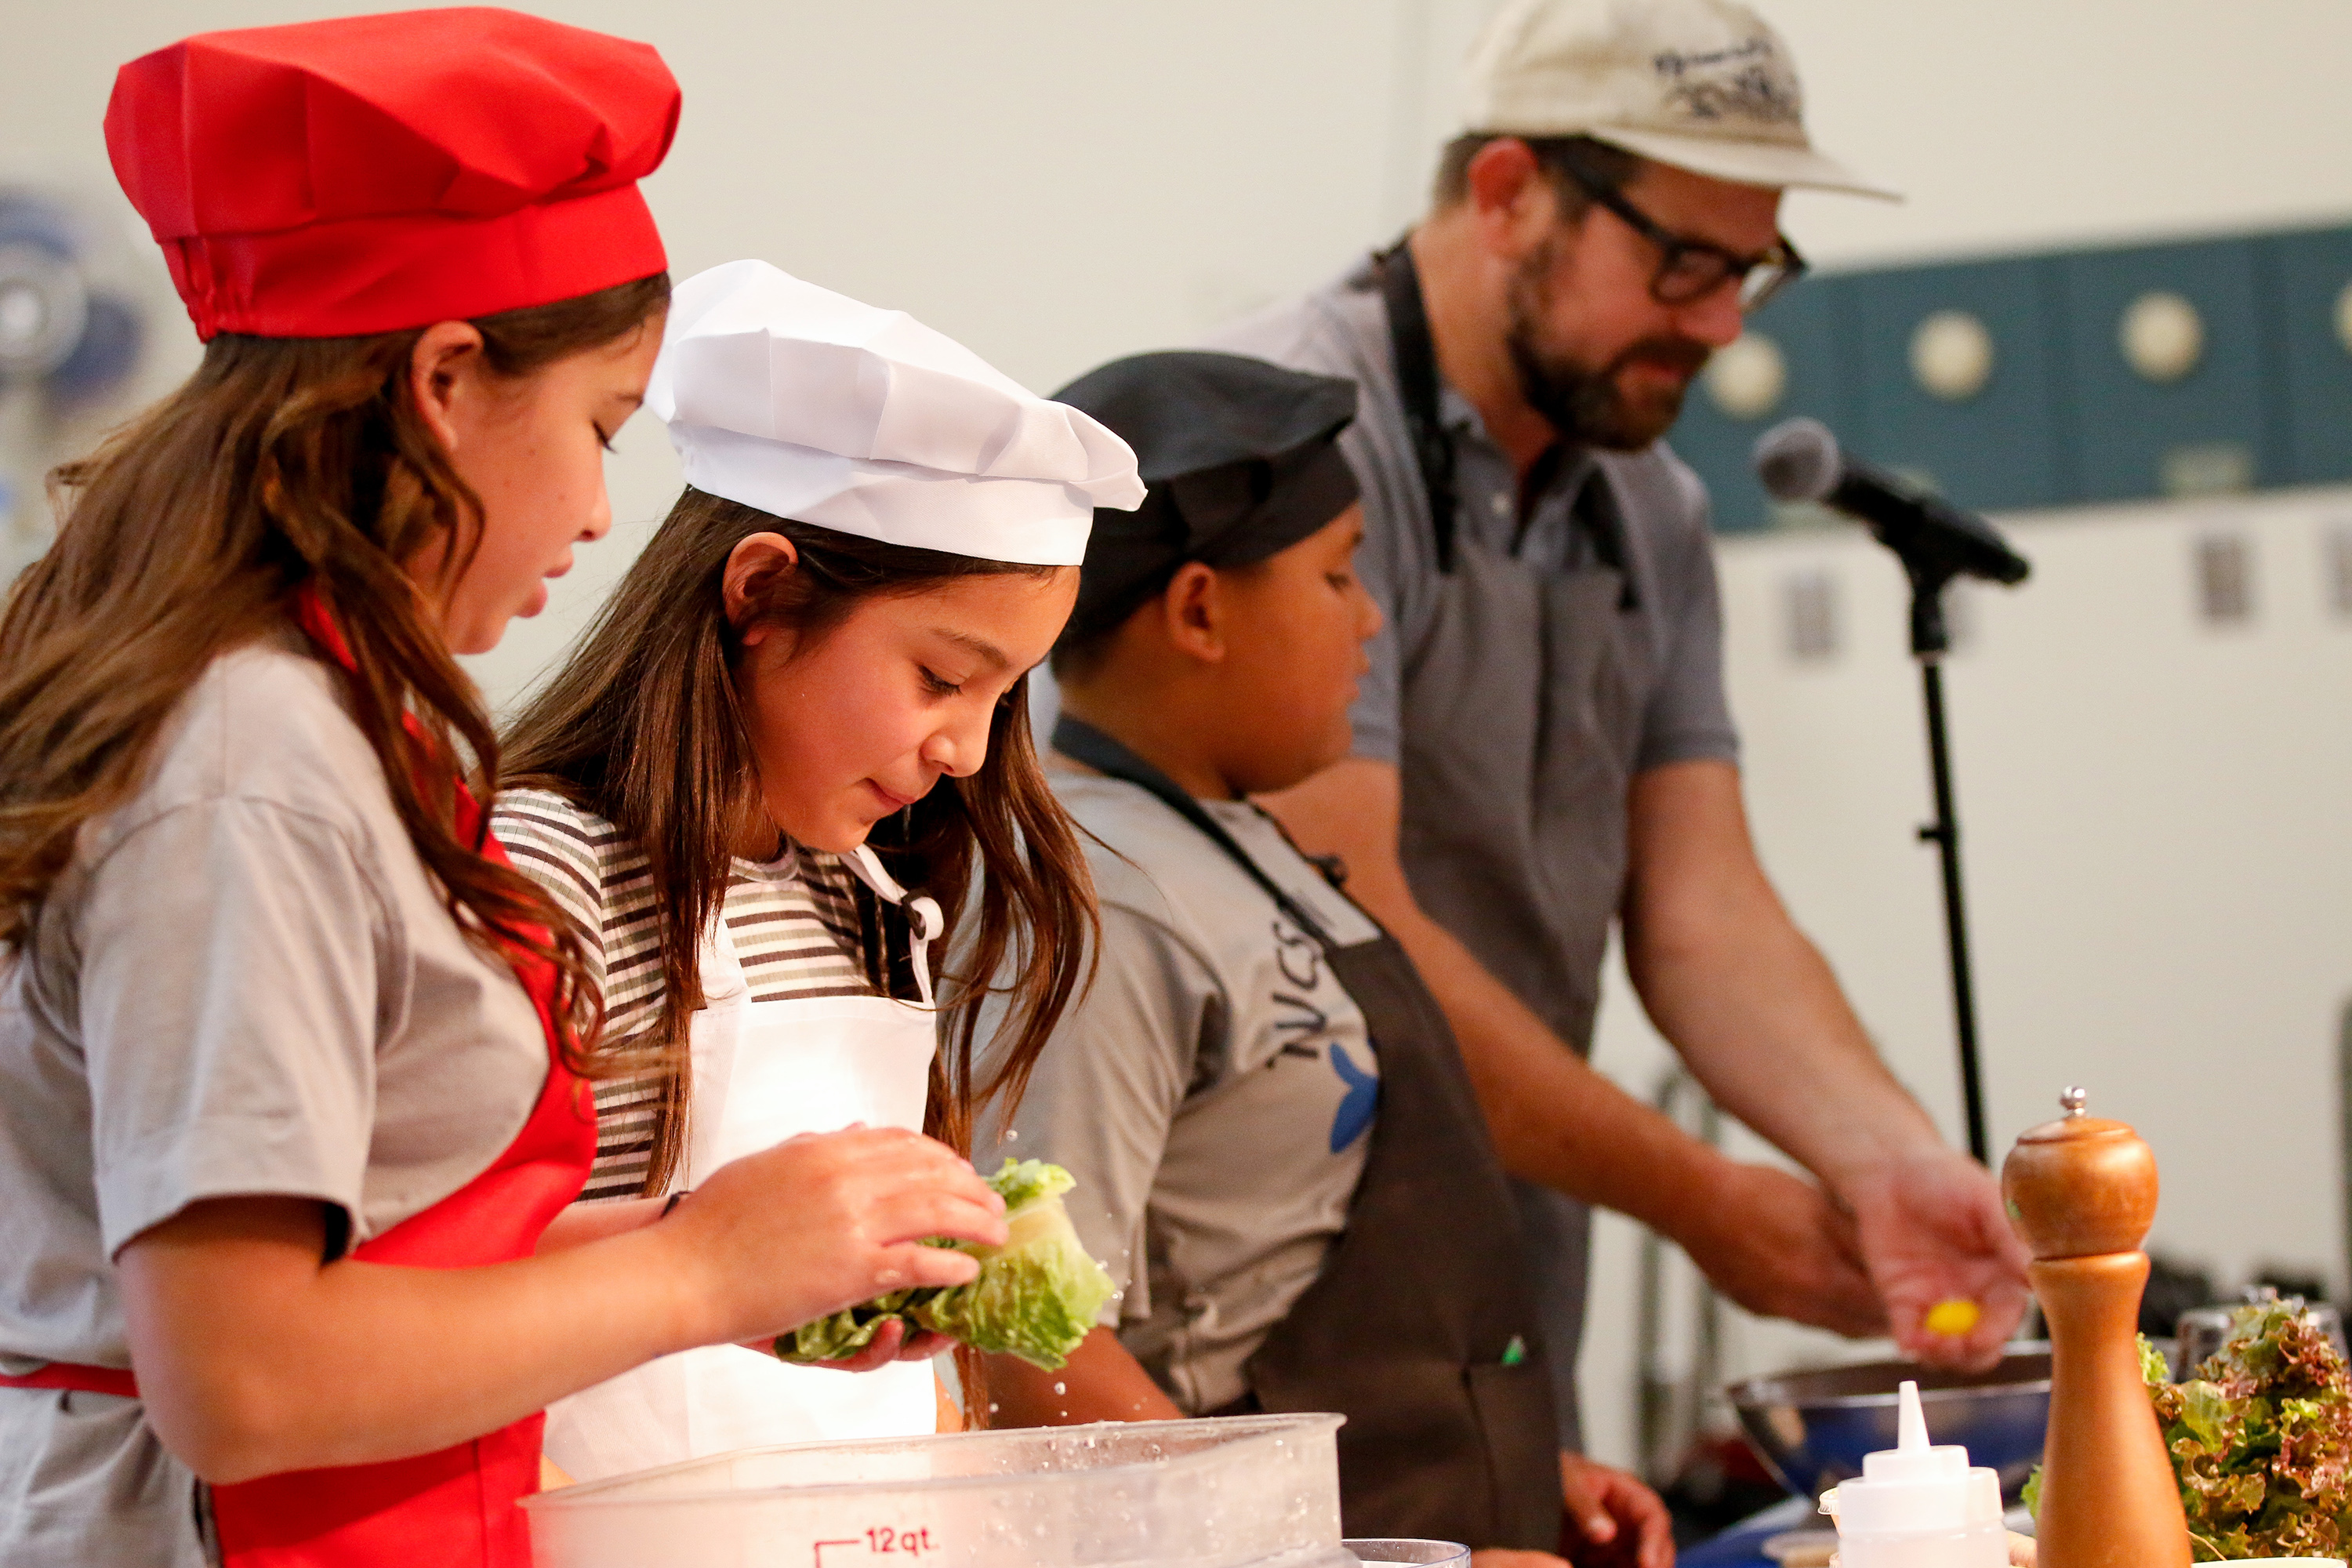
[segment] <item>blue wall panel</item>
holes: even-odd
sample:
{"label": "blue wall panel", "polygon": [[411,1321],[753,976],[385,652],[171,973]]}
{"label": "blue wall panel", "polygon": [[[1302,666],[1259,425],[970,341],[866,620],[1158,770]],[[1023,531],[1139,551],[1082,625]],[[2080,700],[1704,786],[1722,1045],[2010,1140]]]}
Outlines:
{"label": "blue wall panel", "polygon": [[[1874,270],[1807,279],[1755,318],[1749,331],[1778,346],[1787,385],[1773,407],[1747,418],[1727,413],[1701,377],[1670,440],[1710,486],[1717,530],[1740,532],[1801,520],[1775,510],[1753,479],[1748,455],[1759,434],[1800,413],[1822,419],[1851,450],[1882,466],[1924,479],[1964,507],[1990,511],[2352,480],[2352,225],[2223,238]],[[1922,384],[1912,360],[1914,332],[1937,310],[1962,311],[1984,327],[1993,349],[1990,378],[1969,396],[1940,397]],[[2192,369],[2166,381],[2135,366],[2122,342],[2126,317],[2137,302],[2159,292],[2188,300],[2201,341]]]}
{"label": "blue wall panel", "polygon": [[[2054,505],[2073,494],[2063,422],[2063,325],[2056,262],[2033,258],[1906,268],[1856,275],[1842,281],[1852,291],[1861,373],[1861,426],[1841,437],[1870,461],[1922,479],[1958,503],[1973,510],[2020,509]],[[1991,375],[1979,391],[1961,401],[1949,401],[1928,391],[1915,375],[1911,361],[1913,334],[1930,314],[1945,310],[1963,311],[1981,323],[1993,345]]]}
{"label": "blue wall panel", "polygon": [[[2089,501],[2125,500],[2199,489],[2279,483],[2286,477],[2284,429],[2270,414],[2275,385],[2264,350],[2270,315],[2263,254],[2257,240],[2233,239],[2082,254],[2060,258],[2074,450],[2075,499]],[[2189,300],[2202,321],[2203,349],[2194,370],[2166,385],[2147,380],[2126,363],[2118,341],[2124,313],[2141,295],[2161,289]]]}
{"label": "blue wall panel", "polygon": [[1713,501],[1714,525],[1718,531],[1748,531],[1770,526],[1769,502],[1754,476],[1749,455],[1757,437],[1780,421],[1803,414],[1818,418],[1845,437],[1855,418],[1850,375],[1840,362],[1841,343],[1851,339],[1844,321],[1850,280],[1839,279],[1803,279],[1756,314],[1748,330],[1771,339],[1782,356],[1787,374],[1786,390],[1779,405],[1757,418],[1734,419],[1715,403],[1704,376],[1690,388],[1682,416],[1668,437],[1670,446],[1706,480]]}
{"label": "blue wall panel", "polygon": [[2334,482],[2352,478],[2352,358],[2338,323],[2338,300],[2352,284],[2352,228],[2274,236],[2263,241],[2275,289],[2275,349],[2284,365],[2283,416],[2286,468],[2282,479],[2295,483]]}

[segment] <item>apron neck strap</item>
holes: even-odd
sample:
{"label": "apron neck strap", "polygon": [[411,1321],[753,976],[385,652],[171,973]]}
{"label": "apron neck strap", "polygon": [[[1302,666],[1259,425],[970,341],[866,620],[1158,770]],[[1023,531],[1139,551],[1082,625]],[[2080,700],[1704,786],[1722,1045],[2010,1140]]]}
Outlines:
{"label": "apron neck strap", "polygon": [[843,858],[851,869],[883,902],[898,907],[908,921],[914,976],[920,1002],[927,1007],[935,1005],[931,975],[928,960],[928,946],[943,932],[943,914],[936,900],[927,895],[911,896],[886,871],[870,845],[861,844]]}
{"label": "apron neck strap", "polygon": [[1402,414],[1425,489],[1440,573],[1452,572],[1457,506],[1454,448],[1440,422],[1439,376],[1433,337],[1408,235],[1378,258],[1379,280],[1386,310],[1391,355],[1400,392]]}
{"label": "apron neck strap", "polygon": [[1219,847],[1273,899],[1278,908],[1320,946],[1328,951],[1335,945],[1321,921],[1287,890],[1272,879],[1191,793],[1110,735],[1065,712],[1058,717],[1052,738],[1053,749],[1108,776],[1142,787],[1170,807]]}
{"label": "apron neck strap", "polygon": [[[1402,410],[1426,496],[1440,574],[1452,573],[1459,504],[1455,447],[1441,424],[1439,375],[1433,336],[1408,236],[1376,258]],[[1623,528],[1601,471],[1595,466],[1583,480],[1571,510],[1572,523],[1591,539],[1600,563],[1621,575],[1620,611],[1639,609],[1639,596],[1628,558]],[[1567,448],[1555,445],[1545,459],[1556,464],[1566,459]]]}

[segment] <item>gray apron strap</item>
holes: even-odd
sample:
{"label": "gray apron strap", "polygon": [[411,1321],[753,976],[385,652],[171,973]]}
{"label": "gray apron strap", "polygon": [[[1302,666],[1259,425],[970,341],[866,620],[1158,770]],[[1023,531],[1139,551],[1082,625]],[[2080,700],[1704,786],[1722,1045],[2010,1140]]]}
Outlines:
{"label": "gray apron strap", "polygon": [[1563,1512],[1550,1386],[1511,1194],[1444,1014],[1393,937],[1336,946],[1320,921],[1267,874],[1195,798],[1112,737],[1064,714],[1053,737],[1055,751],[1149,791],[1216,845],[1322,950],[1335,977],[1363,1014],[1381,1069],[1379,1109],[1346,1227],[1318,1276],[1246,1363],[1250,1409],[1339,1412],[1349,1417],[1339,1436],[1342,1518],[1350,1537],[1444,1539],[1473,1546],[1558,1551]]}
{"label": "gray apron strap", "polygon": [[[1638,604],[1616,501],[1598,470],[1588,479],[1572,511],[1598,564],[1569,573],[1542,573],[1460,531],[1451,443],[1440,428],[1434,353],[1409,251],[1401,246],[1382,258],[1381,279],[1406,422],[1421,462],[1441,564],[1436,607],[1424,637],[1407,651],[1402,681],[1400,858],[1416,901],[1575,1050],[1589,1052],[1609,931],[1622,900],[1627,866],[1626,805],[1643,718],[1621,626]],[[1574,1371],[1583,1317],[1589,1215],[1581,1205],[1549,1190],[1516,1183],[1528,1254],[1549,1346],[1562,1447],[1580,1447]]]}
{"label": "gray apron strap", "polygon": [[[1440,573],[1452,573],[1458,510],[1455,448],[1444,431],[1440,416],[1440,379],[1423,299],[1406,236],[1376,258],[1377,275],[1390,327],[1392,366],[1398,381],[1402,411],[1417,467],[1423,479]],[[1627,552],[1621,521],[1611,507],[1579,505],[1575,517],[1580,530],[1590,537],[1599,562],[1622,577],[1618,598],[1621,612],[1639,608],[1638,586],[1626,568]],[[1547,456],[1558,461],[1559,447]]]}
{"label": "gray apron strap", "polygon": [[1407,235],[1377,258],[1378,276],[1391,328],[1391,353],[1406,427],[1424,488],[1435,543],[1435,557],[1441,573],[1451,573],[1457,506],[1454,450],[1439,420],[1439,381],[1434,347]]}

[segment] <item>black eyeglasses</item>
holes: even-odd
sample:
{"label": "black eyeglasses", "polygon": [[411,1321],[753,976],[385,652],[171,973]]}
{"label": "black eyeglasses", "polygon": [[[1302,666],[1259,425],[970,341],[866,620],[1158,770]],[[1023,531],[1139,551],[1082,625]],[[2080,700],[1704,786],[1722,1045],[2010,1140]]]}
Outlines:
{"label": "black eyeglasses", "polygon": [[1757,310],[1807,271],[1808,264],[1783,235],[1772,247],[1759,255],[1743,256],[1710,242],[1676,236],[1638,209],[1615,189],[1571,159],[1562,156],[1556,161],[1594,201],[1608,209],[1656,247],[1661,258],[1650,284],[1650,293],[1660,304],[1685,305],[1709,296],[1729,281],[1738,280],[1742,312]]}

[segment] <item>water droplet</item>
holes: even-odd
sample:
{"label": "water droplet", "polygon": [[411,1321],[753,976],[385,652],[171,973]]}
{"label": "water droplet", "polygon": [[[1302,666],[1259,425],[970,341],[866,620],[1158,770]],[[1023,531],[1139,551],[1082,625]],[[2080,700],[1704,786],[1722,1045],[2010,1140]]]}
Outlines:
{"label": "water droplet", "polygon": [[1066,1394],[1066,1383],[1057,1381],[1054,1386],[1054,1392],[1058,1395]]}

